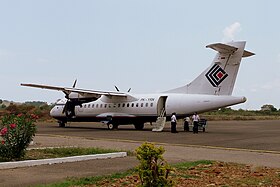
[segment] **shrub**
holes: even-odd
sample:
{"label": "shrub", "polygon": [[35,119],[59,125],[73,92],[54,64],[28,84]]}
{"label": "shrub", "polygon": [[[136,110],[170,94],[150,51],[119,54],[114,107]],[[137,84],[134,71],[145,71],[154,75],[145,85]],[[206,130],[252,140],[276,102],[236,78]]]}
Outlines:
{"label": "shrub", "polygon": [[136,149],[137,158],[140,162],[139,166],[136,169],[139,175],[140,180],[142,185],[140,186],[149,187],[171,186],[173,186],[173,181],[168,179],[169,172],[173,170],[172,169],[163,158],[163,156],[162,156],[165,151],[163,147],[155,147],[155,145],[150,143],[143,143],[141,146]]}
{"label": "shrub", "polygon": [[2,119],[2,123],[0,126],[1,131],[0,132],[1,137],[0,152],[0,156],[1,160],[8,160],[6,161],[15,160],[19,160],[25,156],[26,149],[35,136],[36,128],[35,124],[34,124],[38,117],[37,116],[33,114],[29,115],[18,114],[18,115],[11,114],[9,115],[5,115]]}

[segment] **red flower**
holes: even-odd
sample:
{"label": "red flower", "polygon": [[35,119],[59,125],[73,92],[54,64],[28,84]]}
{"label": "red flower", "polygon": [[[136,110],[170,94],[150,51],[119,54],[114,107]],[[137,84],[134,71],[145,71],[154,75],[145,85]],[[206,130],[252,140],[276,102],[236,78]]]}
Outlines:
{"label": "red flower", "polygon": [[12,129],[16,128],[16,124],[10,124],[10,128]]}
{"label": "red flower", "polygon": [[5,126],[1,131],[1,136],[5,136],[6,132],[7,133],[8,130]]}
{"label": "red flower", "polygon": [[40,117],[36,116],[38,115],[32,114],[30,115],[32,119],[38,119]]}
{"label": "red flower", "polygon": [[3,146],[5,143],[5,141],[3,139],[1,143]]}
{"label": "red flower", "polygon": [[19,117],[20,117],[24,114],[21,113],[16,116]]}

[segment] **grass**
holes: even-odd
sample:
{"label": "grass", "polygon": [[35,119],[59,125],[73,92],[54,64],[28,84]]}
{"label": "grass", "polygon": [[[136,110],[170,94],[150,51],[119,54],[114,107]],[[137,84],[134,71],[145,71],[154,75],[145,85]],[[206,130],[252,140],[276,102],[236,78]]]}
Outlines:
{"label": "grass", "polygon": [[174,165],[175,168],[179,170],[186,170],[192,168],[190,167],[194,167],[201,164],[205,165],[209,165],[212,164],[212,161],[204,160],[200,160],[202,161],[187,162],[179,163]]}
{"label": "grass", "polygon": [[125,172],[112,174],[113,175],[103,176],[85,177],[77,179],[75,178],[70,178],[62,182],[45,185],[38,185],[35,187],[62,187],[77,186],[81,186],[85,185],[96,184],[103,181],[113,182],[118,179],[123,178],[132,174],[135,173],[135,170],[130,170]]}

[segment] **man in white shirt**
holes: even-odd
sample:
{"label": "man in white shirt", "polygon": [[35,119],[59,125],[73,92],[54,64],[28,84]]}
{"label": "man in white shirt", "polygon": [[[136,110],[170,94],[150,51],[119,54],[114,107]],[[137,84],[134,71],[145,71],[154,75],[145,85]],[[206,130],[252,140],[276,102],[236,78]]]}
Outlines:
{"label": "man in white shirt", "polygon": [[177,121],[176,117],[176,113],[172,113],[171,120],[171,133],[178,133],[178,131],[176,129]]}
{"label": "man in white shirt", "polygon": [[192,115],[193,125],[194,125],[193,128],[193,133],[198,133],[198,124],[200,119],[199,115],[195,112],[193,116]]}

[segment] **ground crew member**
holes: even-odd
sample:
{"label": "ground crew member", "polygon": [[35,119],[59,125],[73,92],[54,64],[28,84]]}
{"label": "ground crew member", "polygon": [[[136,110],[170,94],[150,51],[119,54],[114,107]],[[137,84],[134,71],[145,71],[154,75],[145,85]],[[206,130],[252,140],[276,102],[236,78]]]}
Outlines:
{"label": "ground crew member", "polygon": [[176,113],[172,113],[171,120],[171,133],[178,133],[178,131],[176,129],[177,121],[176,117]]}
{"label": "ground crew member", "polygon": [[193,116],[192,115],[193,125],[194,125],[193,128],[193,133],[198,133],[198,124],[200,119],[199,115],[195,112]]}
{"label": "ground crew member", "polygon": [[188,132],[189,130],[189,126],[191,123],[191,121],[189,117],[186,117],[184,121],[184,131]]}

